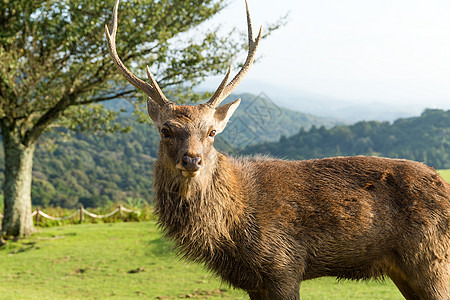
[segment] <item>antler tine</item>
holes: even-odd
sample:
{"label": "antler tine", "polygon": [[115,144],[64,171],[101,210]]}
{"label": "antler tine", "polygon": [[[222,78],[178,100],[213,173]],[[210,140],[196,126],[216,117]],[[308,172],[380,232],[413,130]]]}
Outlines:
{"label": "antler tine", "polygon": [[228,69],[227,73],[219,86],[211,98],[207,103],[209,105],[213,107],[217,107],[224,98],[222,98],[222,94],[227,84],[228,80],[230,76],[231,70],[231,65]]}
{"label": "antler tine", "polygon": [[[154,78],[151,73],[148,64],[146,67],[147,75],[148,79],[149,79],[154,91],[160,97],[162,101],[163,102],[167,104],[167,103],[171,103],[171,101],[167,100],[159,86]],[[158,100],[157,102],[159,103]]]}
{"label": "antler tine", "polygon": [[112,31],[110,35],[107,25],[105,25],[105,31],[108,42],[108,46],[110,55],[115,65],[124,78],[134,86],[142,91],[152,99],[160,105],[164,105],[170,102],[164,95],[154,79],[149,72],[148,67],[147,68],[147,73],[150,74],[149,78],[151,82],[151,85],[148,83],[140,79],[133,74],[128,69],[122,62],[119,57],[117,53],[116,46],[116,37],[118,22],[118,8],[120,0],[116,0],[113,12],[112,21]]}
{"label": "antler tine", "polygon": [[[213,96],[207,103],[215,107],[219,105],[226,97],[230,95],[232,91],[236,88],[246,75],[252,64],[256,55],[256,51],[262,36],[262,25],[260,28],[258,35],[254,41],[253,36],[253,32],[252,23],[249,10],[247,1],[245,1],[246,7],[247,18],[248,32],[248,36],[249,48],[246,60],[242,68],[230,82],[224,87],[221,86],[224,85],[223,81]],[[229,76],[228,72],[224,80],[226,84]]]}
{"label": "antler tine", "polygon": [[249,47],[250,45],[250,41],[253,41],[253,34],[252,23],[249,11],[248,4],[247,0],[245,0],[246,10],[247,21],[248,27],[248,31]]}

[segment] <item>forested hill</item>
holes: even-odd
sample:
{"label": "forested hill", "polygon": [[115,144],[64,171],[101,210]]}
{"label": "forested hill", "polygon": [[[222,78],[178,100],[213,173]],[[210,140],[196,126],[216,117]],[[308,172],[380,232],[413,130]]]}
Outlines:
{"label": "forested hill", "polygon": [[427,109],[418,117],[399,119],[391,124],[387,122],[361,122],[348,126],[341,125],[330,129],[314,127],[308,131],[302,129],[292,137],[281,137],[278,142],[268,142],[248,147],[241,152],[245,154],[262,153],[289,159],[301,159],[320,158],[334,156],[359,155],[374,155],[395,158],[404,158],[423,162],[438,169],[450,168],[450,111]]}
{"label": "forested hill", "polygon": [[[137,123],[132,116],[119,119],[119,123],[124,126],[132,126],[133,130],[128,133],[109,134],[104,136],[91,134],[77,134],[67,139],[54,133],[45,135],[37,147],[33,165],[32,204],[45,207],[49,205],[71,208],[78,207],[81,203],[86,207],[104,206],[110,203],[122,201],[126,203],[127,199],[141,198],[147,200],[151,200],[152,186],[152,166],[156,156],[159,142],[159,136],[151,125]],[[3,181],[3,147],[0,147],[0,181]]]}
{"label": "forested hill", "polygon": [[[77,134],[67,140],[55,133],[46,134],[36,148],[33,170],[32,201],[33,205],[49,206],[76,207],[81,203],[87,207],[103,206],[111,202],[125,201],[130,198],[141,198],[147,201],[151,201],[153,163],[156,158],[159,140],[159,136],[153,125],[139,123],[131,116],[126,114],[120,118],[119,123],[132,128],[130,133],[119,133],[102,136],[91,134]],[[301,126],[309,128],[313,125],[330,127],[337,122],[314,116],[279,108],[263,95],[257,96],[247,94],[230,97],[236,99],[241,96],[243,102],[224,133],[217,136],[215,144],[217,148],[230,152],[252,143],[278,140],[281,134],[291,135],[298,131]],[[0,144],[0,185],[3,185],[4,159],[3,146]],[[112,103],[111,108],[118,103]]]}

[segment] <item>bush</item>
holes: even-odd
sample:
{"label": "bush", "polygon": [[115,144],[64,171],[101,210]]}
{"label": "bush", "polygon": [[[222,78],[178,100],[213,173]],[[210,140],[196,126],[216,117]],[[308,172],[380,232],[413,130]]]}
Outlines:
{"label": "bush", "polygon": [[[83,212],[83,223],[103,223],[126,222],[134,222],[154,220],[153,208],[144,201],[143,201],[140,207],[129,207],[125,205],[121,206],[126,209],[122,213],[118,212],[108,217],[102,218],[94,218]],[[56,218],[62,218],[72,216],[72,217],[62,220],[55,220],[49,219],[43,216],[39,215],[38,220],[39,220],[38,224],[36,223],[37,217],[34,217],[34,222],[36,226],[45,227],[60,226],[70,224],[81,224],[80,209],[70,209],[58,207],[48,207],[39,210],[50,216]],[[120,207],[112,204],[101,208],[92,208],[86,209],[89,213],[97,215],[108,215]],[[136,212],[127,212],[126,210],[132,210]]]}

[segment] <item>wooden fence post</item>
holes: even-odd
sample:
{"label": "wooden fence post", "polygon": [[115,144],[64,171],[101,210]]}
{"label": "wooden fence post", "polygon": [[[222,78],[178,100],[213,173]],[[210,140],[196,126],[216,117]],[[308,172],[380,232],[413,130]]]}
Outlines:
{"label": "wooden fence post", "polygon": [[36,212],[36,226],[39,226],[40,220],[40,216],[39,211],[40,213],[40,207],[37,207]]}
{"label": "wooden fence post", "polygon": [[121,221],[123,221],[123,212],[122,207],[123,206],[119,205],[119,213]]}
{"label": "wooden fence post", "polygon": [[84,208],[83,205],[80,205],[80,209],[79,207],[80,213],[80,224],[83,223],[84,219],[84,210],[83,212]]}

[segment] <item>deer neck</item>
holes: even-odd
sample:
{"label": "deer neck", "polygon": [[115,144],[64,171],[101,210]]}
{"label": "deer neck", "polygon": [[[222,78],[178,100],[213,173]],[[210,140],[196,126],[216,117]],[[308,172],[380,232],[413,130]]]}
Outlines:
{"label": "deer neck", "polygon": [[155,164],[155,190],[156,194],[155,205],[155,212],[158,216],[159,222],[165,233],[176,241],[181,250],[185,255],[194,259],[204,258],[213,252],[215,248],[225,244],[233,244],[233,233],[242,221],[244,213],[242,180],[236,167],[233,163],[232,159],[218,152],[214,152],[215,158],[209,168],[204,170],[203,174],[193,178],[186,178],[167,166],[161,158]]}

